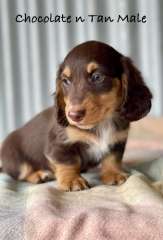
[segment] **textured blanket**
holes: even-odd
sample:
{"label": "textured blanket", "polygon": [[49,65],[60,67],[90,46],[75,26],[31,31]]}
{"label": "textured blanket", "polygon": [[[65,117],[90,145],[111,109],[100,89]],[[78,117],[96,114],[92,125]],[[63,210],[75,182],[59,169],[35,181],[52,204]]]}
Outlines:
{"label": "textured blanket", "polygon": [[[163,157],[163,145],[162,140],[155,139],[144,141],[145,135],[140,135],[144,137],[138,141],[136,137],[129,142],[125,158],[127,164],[131,169],[131,175],[123,185],[119,186],[106,186],[101,184],[98,178],[98,168],[84,175],[91,184],[92,188],[88,190],[77,192],[62,192],[58,190],[55,181],[37,185],[17,182],[8,176],[2,173],[0,175],[0,240],[53,240],[101,240],[105,239],[122,240],[163,240]],[[143,157],[146,162],[142,162]],[[151,157],[153,161],[148,161]]]}
{"label": "textured blanket", "polygon": [[[0,239],[7,240],[11,239],[20,240],[24,239],[35,240],[48,240],[52,239],[61,240],[67,239],[72,240],[78,239],[85,240],[121,239],[128,240],[141,239],[163,240],[163,196],[160,194],[163,193],[163,182],[159,182],[152,184],[144,175],[135,172],[129,178],[126,183],[118,187],[97,186],[85,191],[69,193],[64,193],[59,191],[54,187],[54,183],[35,185],[21,184],[14,181],[8,176],[1,174],[0,183]],[[91,173],[86,175],[87,178],[94,186],[95,182],[96,173]],[[160,164],[160,159],[155,165]]]}

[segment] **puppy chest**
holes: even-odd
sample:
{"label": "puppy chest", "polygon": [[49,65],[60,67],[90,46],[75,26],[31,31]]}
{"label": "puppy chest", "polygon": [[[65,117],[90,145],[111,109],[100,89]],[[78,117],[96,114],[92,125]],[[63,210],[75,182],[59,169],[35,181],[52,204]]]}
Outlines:
{"label": "puppy chest", "polygon": [[93,161],[100,161],[103,157],[105,154],[109,152],[109,143],[111,139],[111,134],[109,129],[103,129],[100,133],[98,137],[97,138],[97,142],[95,143],[91,143],[89,144],[87,150],[86,148],[86,152],[87,158],[91,159]]}
{"label": "puppy chest", "polygon": [[86,153],[87,157],[93,161],[100,161],[104,155],[108,152],[108,146],[96,145],[92,145],[94,146],[90,146],[87,150]]}

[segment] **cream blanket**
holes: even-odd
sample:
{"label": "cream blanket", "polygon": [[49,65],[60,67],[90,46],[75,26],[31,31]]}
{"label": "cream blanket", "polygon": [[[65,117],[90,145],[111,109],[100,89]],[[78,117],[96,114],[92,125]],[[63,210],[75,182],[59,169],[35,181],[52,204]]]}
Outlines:
{"label": "cream blanket", "polygon": [[[153,183],[142,174],[133,170],[132,174],[122,186],[112,186],[96,185],[99,183],[96,172],[92,172],[88,174],[84,174],[87,179],[95,186],[88,190],[77,192],[61,192],[55,187],[56,183],[52,182],[38,185],[32,185],[25,183],[19,183],[13,180],[8,176],[4,174],[0,174],[0,239],[3,240],[53,240],[101,240],[105,239],[122,240],[163,240],[163,181],[158,181]],[[159,159],[152,163],[148,163],[157,173],[157,169],[160,169],[160,164],[163,165],[163,160]]]}

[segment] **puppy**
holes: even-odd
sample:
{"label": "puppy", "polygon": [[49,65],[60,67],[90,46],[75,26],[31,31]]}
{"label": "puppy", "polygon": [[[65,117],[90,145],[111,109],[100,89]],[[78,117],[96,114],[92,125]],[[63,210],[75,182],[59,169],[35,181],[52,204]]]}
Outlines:
{"label": "puppy", "polygon": [[127,139],[130,122],[138,120],[142,118],[150,111],[152,95],[150,91],[145,84],[140,73],[129,58],[124,56],[108,45],[104,43],[94,41],[90,41],[81,44],[72,49],[61,64],[57,74],[55,100],[55,105],[43,111],[22,127],[10,134],[3,143],[1,151],[2,169],[16,179],[21,180],[25,180],[34,183],[38,183],[46,180],[50,177],[49,170],[56,179],[61,190],[72,191],[85,189],[90,186],[85,179],[81,177],[80,172],[101,163],[101,180],[106,184],[121,184],[126,180],[127,174],[122,170],[121,165],[123,155]]}

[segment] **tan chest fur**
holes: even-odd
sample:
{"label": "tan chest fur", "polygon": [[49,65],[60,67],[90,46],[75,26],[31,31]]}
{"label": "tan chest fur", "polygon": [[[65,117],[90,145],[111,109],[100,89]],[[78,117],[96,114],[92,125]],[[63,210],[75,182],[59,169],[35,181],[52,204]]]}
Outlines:
{"label": "tan chest fur", "polygon": [[112,141],[113,137],[112,138],[114,129],[112,127],[110,122],[106,122],[99,125],[95,132],[91,132],[87,130],[83,130],[72,127],[73,126],[67,128],[68,141],[73,142],[79,141],[82,142],[87,143],[89,147],[87,148],[85,154],[83,155],[88,155],[89,158],[94,158],[92,159],[99,160],[105,154],[107,153],[109,149],[108,148],[109,143]]}
{"label": "tan chest fur", "polygon": [[87,148],[85,154],[84,152],[85,158],[94,159],[95,161],[99,161],[102,157],[108,153],[109,153],[109,145],[126,139],[128,134],[128,129],[124,130],[118,131],[113,127],[112,121],[107,120],[99,124],[99,125],[94,132],[91,132],[87,130],[78,129],[78,128],[72,126],[68,126],[66,129],[67,134],[68,138],[67,142],[69,142],[74,143],[78,141],[82,142],[87,143],[89,147]]}

